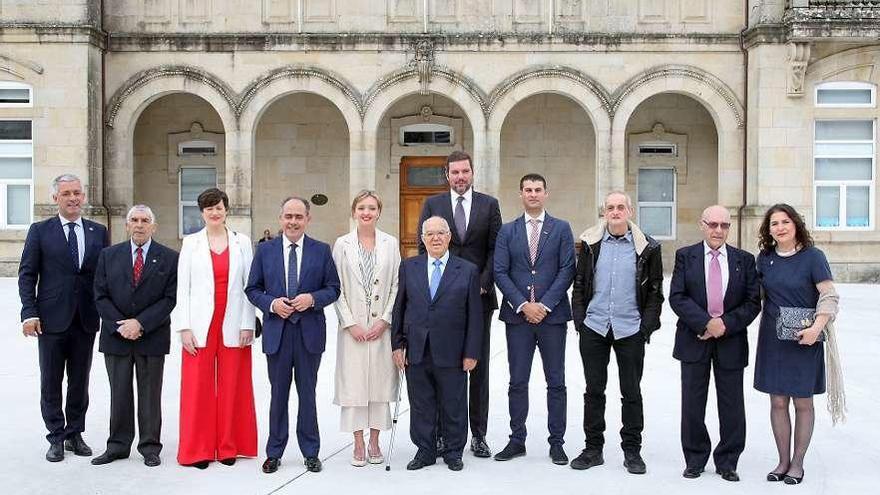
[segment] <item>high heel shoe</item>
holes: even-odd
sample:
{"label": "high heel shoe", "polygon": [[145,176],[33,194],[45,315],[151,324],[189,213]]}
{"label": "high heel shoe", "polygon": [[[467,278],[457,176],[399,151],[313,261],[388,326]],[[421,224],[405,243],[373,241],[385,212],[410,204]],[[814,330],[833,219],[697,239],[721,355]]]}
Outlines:
{"label": "high heel shoe", "polygon": [[769,482],[778,482],[783,481],[784,477],[785,477],[785,473],[784,473],[771,472],[767,474],[766,479]]}
{"label": "high heel shoe", "polygon": [[797,485],[801,483],[804,477],[804,472],[800,477],[796,477],[786,474],[784,477],[783,482],[787,485]]}
{"label": "high heel shoe", "polygon": [[368,459],[367,459],[370,464],[382,464],[384,461],[384,457],[380,449],[376,449],[376,451],[372,451],[371,449],[368,449]]}
{"label": "high heel shoe", "polygon": [[227,466],[231,466],[235,464],[237,459],[238,458],[233,457],[232,458],[222,459],[218,462]]}

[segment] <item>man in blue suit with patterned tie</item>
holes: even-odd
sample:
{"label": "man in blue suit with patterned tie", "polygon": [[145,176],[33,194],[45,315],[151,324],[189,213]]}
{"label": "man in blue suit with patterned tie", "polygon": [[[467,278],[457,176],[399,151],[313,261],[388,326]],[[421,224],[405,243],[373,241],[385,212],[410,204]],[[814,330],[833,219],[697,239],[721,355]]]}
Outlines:
{"label": "man in blue suit with patterned tie", "polygon": [[467,374],[477,366],[483,334],[483,309],[480,297],[480,274],[476,265],[451,254],[448,249],[451,238],[449,223],[441,217],[435,216],[423,221],[421,233],[428,253],[409,258],[401,263],[399,271],[399,286],[393,311],[391,339],[395,364],[406,373],[412,420],[410,432],[413,443],[418,447],[418,452],[407,466],[407,470],[417,470],[436,463],[437,454],[434,433],[437,427],[438,407],[440,411],[440,432],[446,442],[443,458],[449,469],[455,471],[463,469],[462,454],[467,438],[468,416],[467,391]]}
{"label": "man in blue suit with patterned tie", "polygon": [[[88,387],[95,336],[99,328],[99,318],[93,295],[94,276],[99,254],[110,243],[105,226],[82,218],[82,210],[86,197],[80,179],[72,174],[63,174],[52,181],[52,198],[58,207],[58,215],[31,225],[26,238],[19,269],[19,293],[22,305],[21,316],[24,335],[38,337],[41,390],[41,412],[48,432],[47,439],[51,445],[45,457],[51,462],[63,461],[65,449],[79,456],[92,456],[92,451],[82,438],[88,404]],[[62,384],[67,369],[67,393],[64,412],[62,410]]]}
{"label": "man in blue suit with patterned tie", "polygon": [[511,435],[507,445],[494,459],[503,462],[526,454],[526,422],[529,406],[528,387],[535,347],[540,351],[547,387],[548,424],[550,449],[549,454],[554,464],[564,465],[569,462],[563,447],[566,424],[565,348],[567,323],[572,317],[567,291],[573,280],[575,268],[573,235],[569,223],[546,214],[544,204],[549,194],[545,178],[538,174],[527,174],[520,179],[520,195],[526,213],[499,229],[495,250],[494,271],[496,284],[504,296],[499,316],[506,324],[507,345],[510,375],[509,400]]}
{"label": "man in blue suit with patterned tie", "polygon": [[291,383],[295,380],[299,402],[296,428],[297,440],[307,469],[312,472],[321,472],[322,466],[318,456],[320,444],[315,396],[318,369],[326,341],[326,324],[323,309],[337,299],[340,293],[340,283],[329,245],[306,236],[305,232],[310,220],[310,204],[305,198],[289,197],[282,202],[279,219],[283,234],[270,241],[259,244],[252,263],[248,284],[245,290],[250,301],[263,312],[263,351],[266,355],[271,391],[269,434],[266,448],[267,458],[262,467],[263,472],[268,474],[277,471],[288,440],[288,404]]}

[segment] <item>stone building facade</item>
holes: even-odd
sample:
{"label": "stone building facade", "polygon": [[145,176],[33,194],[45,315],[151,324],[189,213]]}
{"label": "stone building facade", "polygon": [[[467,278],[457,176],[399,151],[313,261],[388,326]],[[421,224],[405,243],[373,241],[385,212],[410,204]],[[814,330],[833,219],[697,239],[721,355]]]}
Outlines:
{"label": "stone building facade", "polygon": [[158,213],[159,240],[176,247],[183,233],[199,227],[194,195],[212,183],[226,190],[231,200],[230,226],[257,238],[266,229],[277,230],[278,202],[289,193],[316,199],[311,234],[328,242],[350,229],[349,201],[360,188],[377,189],[386,204],[379,227],[403,238],[411,226],[402,221],[421,187],[437,185],[437,170],[417,165],[461,148],[474,155],[477,189],[500,197],[505,221],[519,214],[518,180],[525,172],[538,171],[548,178],[548,212],[569,220],[576,234],[596,221],[604,192],[623,188],[635,198],[640,223],[663,241],[667,270],[675,248],[699,240],[698,214],[707,204],[722,203],[735,212],[731,239],[754,252],[760,215],[774,202],[789,202],[803,213],[840,280],[880,280],[880,233],[877,229],[877,85],[880,81],[880,2],[813,0],[117,0],[0,0],[0,266],[5,274],[15,273],[28,223],[53,214],[48,192],[52,177],[71,170],[86,182],[90,216],[109,225],[114,242],[124,238],[124,214],[133,203],[148,203]]}

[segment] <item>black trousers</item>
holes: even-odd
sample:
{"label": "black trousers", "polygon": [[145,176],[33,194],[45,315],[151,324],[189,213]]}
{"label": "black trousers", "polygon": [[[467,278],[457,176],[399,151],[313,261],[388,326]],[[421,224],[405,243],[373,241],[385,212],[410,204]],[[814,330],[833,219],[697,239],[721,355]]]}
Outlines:
{"label": "black trousers", "polygon": [[644,426],[642,397],[640,387],[644,364],[645,342],[641,332],[626,338],[615,340],[611,330],[604,336],[589,329],[581,332],[579,346],[584,368],[586,387],[584,398],[584,425],[586,449],[602,451],[604,444],[605,419],[607,372],[611,350],[614,350],[619,372],[622,408],[621,448],[626,452],[639,452],[641,448],[641,434]]}
{"label": "black trousers", "polygon": [[490,334],[493,310],[483,312],[483,326],[484,330],[480,355],[476,367],[469,374],[469,416],[471,433],[473,437],[485,438],[487,431],[489,400]]}
{"label": "black trousers", "polygon": [[[85,427],[85,418],[89,402],[88,388],[94,343],[96,333],[85,330],[81,324],[79,315],[75,313],[71,326],[61,333],[42,333],[38,338],[41,391],[40,403],[42,416],[48,432],[46,438],[51,443],[57,443],[75,434],[82,433]],[[62,386],[66,370],[67,376],[67,393],[62,412]]]}
{"label": "black trousers", "polygon": [[[467,439],[467,373],[462,370],[461,366],[447,367],[438,367],[432,361],[430,351],[426,348],[424,356],[419,364],[410,364],[406,369],[407,390],[411,408],[411,418],[410,433],[412,441],[418,448],[417,456],[430,463],[437,457],[435,433],[437,428],[446,442],[446,449],[443,453],[444,460],[460,459]],[[437,419],[439,415],[441,419],[438,429]]]}
{"label": "black trousers", "polygon": [[687,467],[703,468],[708,460],[711,447],[711,442],[705,423],[705,416],[711,367],[714,371],[720,428],[720,440],[713,453],[715,468],[725,470],[736,470],[739,457],[744,450],[746,437],[746,426],[743,391],[743,368],[727,369],[718,366],[717,357],[710,361],[693,363],[681,362],[681,382],[682,386],[681,411],[681,442]]}
{"label": "black trousers", "polygon": [[133,392],[133,383],[136,375],[137,383],[137,416],[139,439],[137,450],[143,455],[160,453],[162,448],[160,440],[161,424],[161,396],[165,356],[144,356],[136,354],[122,356],[118,355],[105,354],[105,362],[110,383],[111,402],[110,421],[110,433],[107,442],[107,452],[120,456],[128,456],[135,434],[135,400]]}

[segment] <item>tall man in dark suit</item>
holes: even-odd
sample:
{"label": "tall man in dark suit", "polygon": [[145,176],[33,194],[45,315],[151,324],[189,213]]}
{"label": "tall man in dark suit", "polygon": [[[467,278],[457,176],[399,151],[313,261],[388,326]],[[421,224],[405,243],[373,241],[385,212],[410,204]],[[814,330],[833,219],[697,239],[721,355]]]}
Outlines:
{"label": "tall man in dark suit", "polygon": [[[99,319],[93,296],[94,273],[100,251],[110,243],[105,226],[82,218],[82,208],[86,199],[80,179],[72,174],[64,174],[53,179],[52,198],[58,207],[58,215],[31,225],[26,238],[19,269],[19,293],[22,305],[23,335],[38,337],[41,389],[41,412],[48,432],[47,439],[51,445],[45,457],[51,462],[63,461],[65,449],[81,456],[92,456],[91,450],[82,438],[88,404],[88,385],[95,335],[99,327]],[[62,384],[66,368],[68,385],[65,408],[62,412]]]}
{"label": "tall man in dark suit", "polygon": [[126,229],[131,239],[103,250],[99,256],[95,278],[95,302],[102,321],[99,350],[104,353],[111,393],[110,430],[106,452],[90,461],[94,465],[101,465],[128,457],[135,434],[135,413],[132,387],[136,373],[139,437],[138,450],[144,458],[145,466],[154,467],[160,465],[161,399],[165,355],[170,351],[170,314],[176,303],[177,271],[178,253],[151,239],[156,229],[155,217],[151,209],[144,205],[134,205],[126,215]]}
{"label": "tall man in dark suit", "polygon": [[715,471],[728,481],[739,481],[736,471],[738,459],[745,446],[746,426],[743,393],[743,371],[748,362],[747,327],[760,312],[760,296],[754,257],[748,252],[729,246],[727,242],[730,226],[730,212],[722,206],[711,206],[702,213],[700,225],[705,241],[677,250],[669,298],[671,307],[678,317],[673,356],[681,362],[682,403],[681,408],[681,441],[686,464],[684,478],[696,478],[700,476],[709,457],[711,446],[710,438],[704,422],[710,375],[710,369],[714,369],[720,427],[720,441],[714,451]]}
{"label": "tall man in dark suit", "polygon": [[411,408],[411,439],[419,449],[413,460],[408,463],[407,470],[417,470],[435,463],[437,455],[434,433],[437,428],[438,407],[441,418],[439,428],[447,444],[442,457],[450,470],[459,471],[464,467],[461,458],[467,437],[467,372],[472,371],[477,364],[482,336],[482,307],[479,291],[479,272],[474,264],[451,254],[448,248],[451,236],[449,224],[442,217],[431,217],[422,224],[422,237],[428,253],[412,257],[402,262],[399,271],[399,286],[392,317],[392,339],[393,359],[400,370],[406,369],[407,385]]}
{"label": "tall man in dark suit", "polygon": [[321,472],[322,466],[318,456],[320,444],[315,396],[318,369],[326,341],[326,324],[323,310],[340,296],[340,285],[330,246],[305,235],[310,219],[310,203],[303,198],[289,197],[282,202],[279,220],[284,235],[258,245],[245,291],[250,301],[263,312],[263,351],[266,355],[271,391],[269,434],[266,448],[267,458],[262,467],[264,474],[276,472],[288,441],[288,405],[291,382],[295,380],[298,397],[298,410],[296,430],[298,443],[307,469],[313,472]]}
{"label": "tall man in dark suit", "polygon": [[566,422],[565,350],[567,322],[571,320],[571,312],[567,292],[574,275],[575,265],[573,237],[569,223],[546,214],[544,204],[548,196],[546,179],[538,174],[527,174],[520,179],[520,195],[526,213],[513,221],[503,225],[498,234],[494,260],[495,280],[504,297],[499,316],[506,324],[507,346],[510,373],[509,400],[511,435],[508,445],[494,457],[497,461],[505,461],[525,454],[526,426],[529,405],[528,390],[533,358],[536,346],[540,352],[547,386],[547,397],[550,456],[554,464],[564,465],[569,462],[563,447]]}
{"label": "tall man in dark suit", "polygon": [[488,420],[490,333],[493,312],[497,307],[497,300],[494,288],[493,257],[497,233],[502,222],[497,198],[473,190],[473,165],[471,157],[465,151],[455,151],[447,157],[446,176],[450,186],[450,192],[438,194],[427,199],[424,204],[419,222],[419,254],[426,254],[426,248],[421,235],[421,224],[431,216],[441,216],[452,228],[449,250],[452,254],[475,264],[480,272],[480,292],[483,308],[483,327],[481,351],[476,368],[470,372],[469,415],[472,438],[470,448],[476,457],[491,457],[491,451],[485,440]]}

